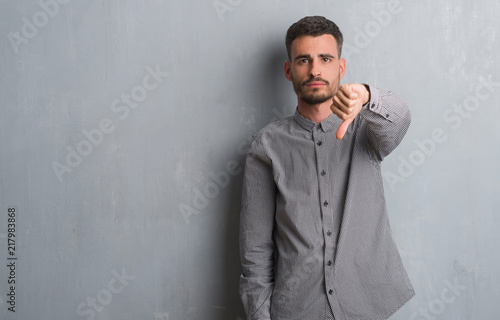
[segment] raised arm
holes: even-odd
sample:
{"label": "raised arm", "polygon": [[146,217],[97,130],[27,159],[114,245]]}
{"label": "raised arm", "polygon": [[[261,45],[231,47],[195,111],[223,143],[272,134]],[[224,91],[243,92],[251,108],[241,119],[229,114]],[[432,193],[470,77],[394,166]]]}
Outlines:
{"label": "raised arm", "polygon": [[365,145],[366,149],[376,161],[380,161],[397,147],[408,130],[411,120],[411,116],[410,111],[406,104],[392,92],[380,90],[371,86],[359,84],[345,84],[340,87],[337,94],[333,99],[333,103],[331,107],[333,113],[343,120],[337,133],[337,138],[341,140],[348,128],[359,114],[360,121],[366,121],[367,127]]}

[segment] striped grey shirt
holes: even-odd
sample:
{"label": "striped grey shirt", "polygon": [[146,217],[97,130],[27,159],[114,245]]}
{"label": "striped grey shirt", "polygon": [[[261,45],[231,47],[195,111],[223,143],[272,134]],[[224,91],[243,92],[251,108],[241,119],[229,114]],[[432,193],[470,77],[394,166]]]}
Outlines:
{"label": "striped grey shirt", "polygon": [[405,103],[391,92],[370,87],[371,98],[350,126],[343,139],[337,140],[335,134],[342,120],[333,114],[319,124],[309,121],[296,112],[294,116],[270,124],[254,135],[246,160],[240,223],[240,251],[242,266],[240,281],[240,294],[249,320],[323,320],[327,319],[346,320],[356,319],[371,320],[386,319],[410,299],[414,292],[392,237],[385,204],[380,163],[402,140],[410,124],[410,112]]}

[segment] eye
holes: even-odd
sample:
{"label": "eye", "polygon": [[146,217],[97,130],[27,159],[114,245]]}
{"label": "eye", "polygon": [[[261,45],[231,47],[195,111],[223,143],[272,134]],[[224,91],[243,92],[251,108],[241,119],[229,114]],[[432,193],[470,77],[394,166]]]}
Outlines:
{"label": "eye", "polygon": [[329,58],[325,58],[327,57],[323,58],[323,61],[325,62],[329,62],[332,60]]}
{"label": "eye", "polygon": [[304,64],[308,63],[308,59],[304,58],[302,59],[300,59],[299,62],[300,64]]}

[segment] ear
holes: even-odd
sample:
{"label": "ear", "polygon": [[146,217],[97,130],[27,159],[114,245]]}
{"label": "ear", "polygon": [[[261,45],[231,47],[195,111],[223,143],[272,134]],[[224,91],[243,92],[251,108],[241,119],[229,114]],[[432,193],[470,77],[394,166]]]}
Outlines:
{"label": "ear", "polygon": [[291,64],[289,60],[287,60],[284,65],[284,70],[286,78],[290,81],[292,81],[291,68]]}
{"label": "ear", "polygon": [[339,61],[340,74],[340,78],[341,80],[344,76],[346,67],[346,62],[344,58],[341,58]]}

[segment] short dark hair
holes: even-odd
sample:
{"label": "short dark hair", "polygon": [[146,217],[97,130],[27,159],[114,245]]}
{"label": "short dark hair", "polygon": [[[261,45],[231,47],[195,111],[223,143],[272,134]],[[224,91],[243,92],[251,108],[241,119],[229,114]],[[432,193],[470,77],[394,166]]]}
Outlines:
{"label": "short dark hair", "polygon": [[286,46],[288,57],[291,60],[291,45],[293,41],[297,38],[301,36],[320,36],[326,34],[330,34],[336,39],[339,58],[340,58],[342,49],[343,40],[343,36],[340,30],[336,24],[322,16],[306,16],[290,26],[287,32],[286,37]]}

